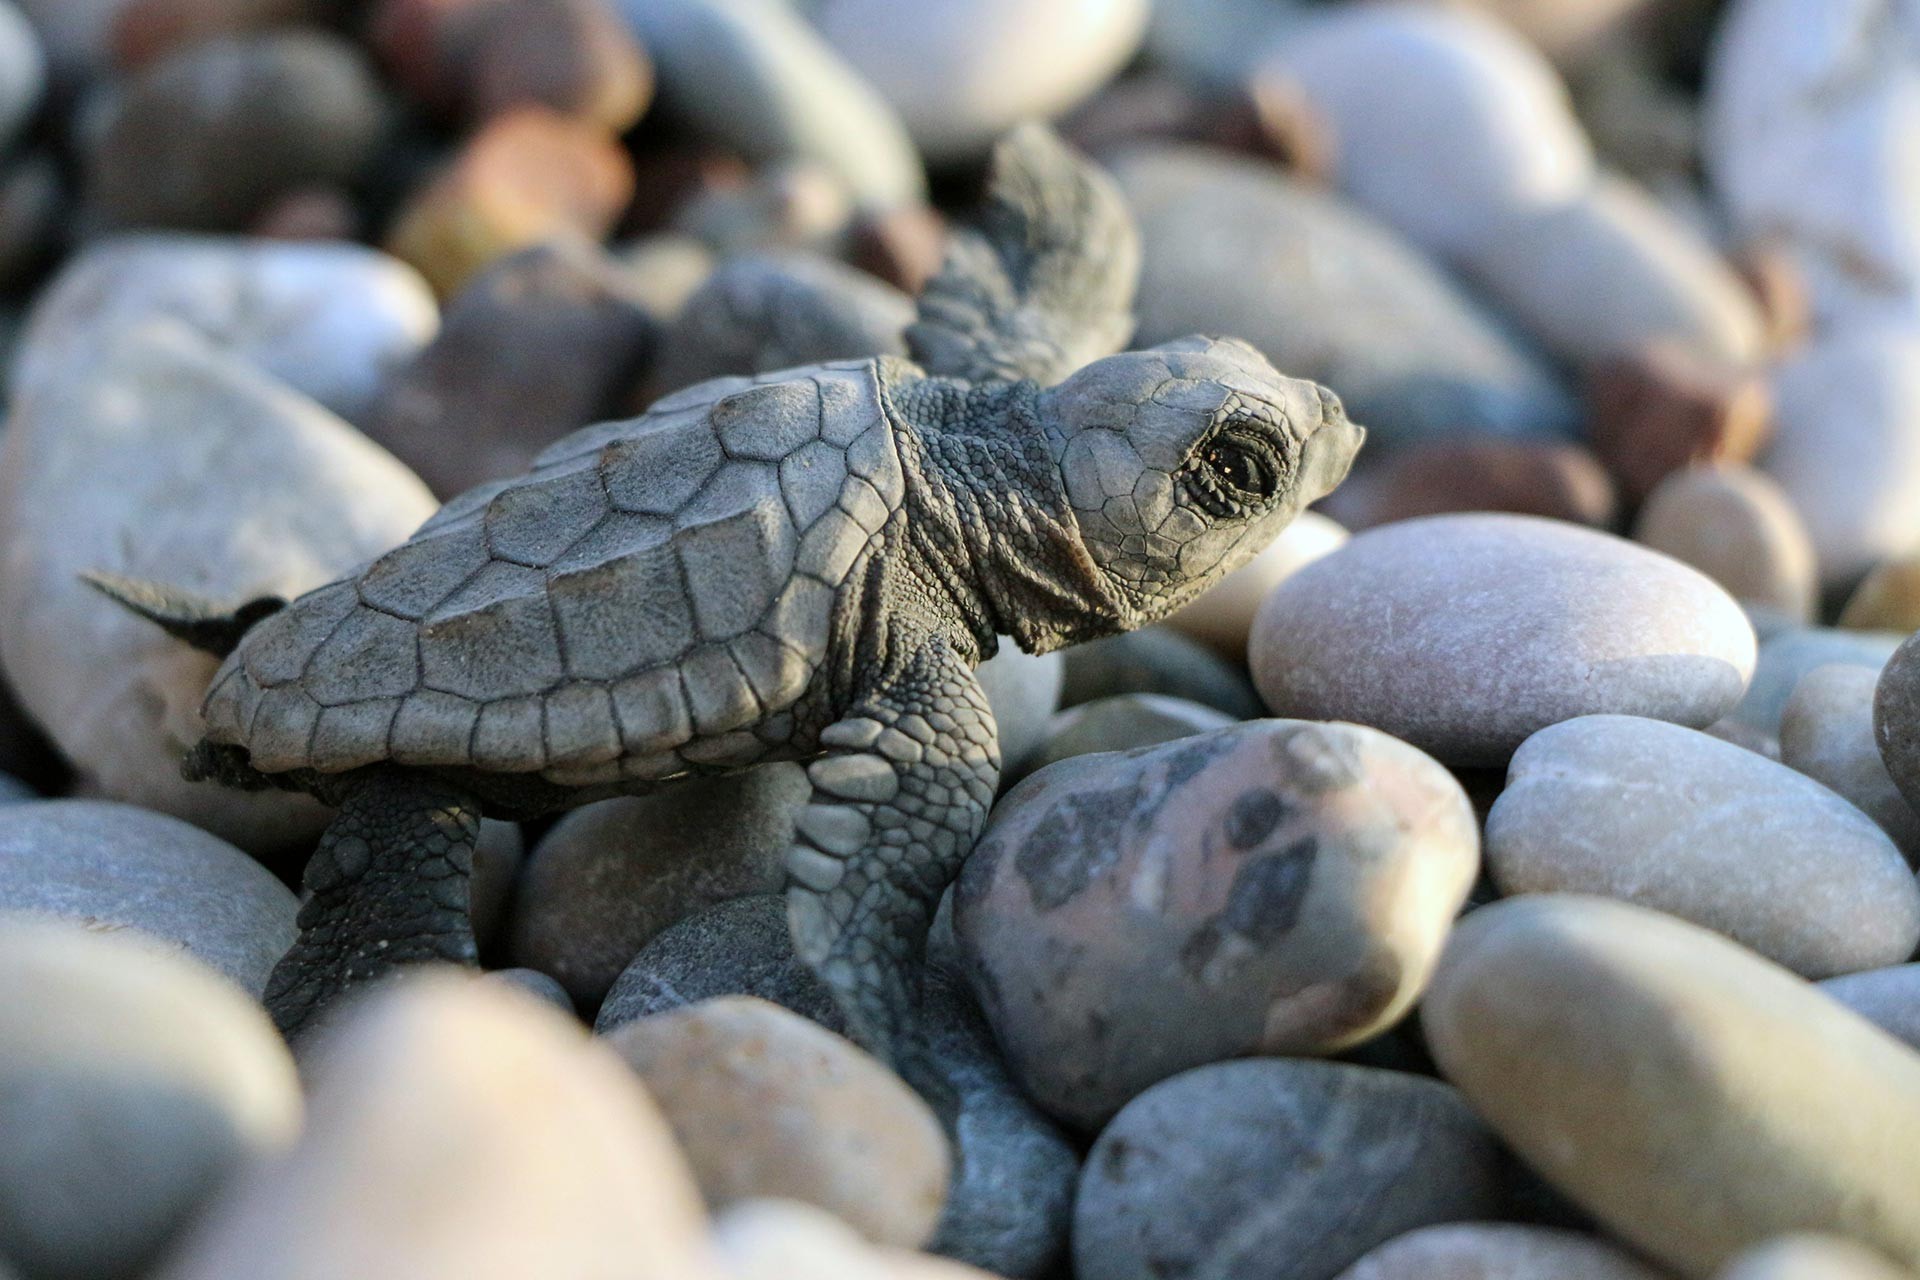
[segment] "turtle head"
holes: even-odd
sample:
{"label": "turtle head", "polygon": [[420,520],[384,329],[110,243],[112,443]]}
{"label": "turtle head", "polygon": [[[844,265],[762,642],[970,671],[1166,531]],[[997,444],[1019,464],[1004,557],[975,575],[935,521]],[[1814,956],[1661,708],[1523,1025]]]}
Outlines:
{"label": "turtle head", "polygon": [[1040,418],[1058,461],[1064,489],[1085,548],[1130,615],[1122,620],[1126,626],[1145,625],[1170,613],[1267,546],[1304,507],[1332,491],[1345,477],[1367,433],[1348,419],[1336,395],[1314,383],[1281,375],[1258,351],[1238,340],[1195,337],[1097,360],[1040,396]]}

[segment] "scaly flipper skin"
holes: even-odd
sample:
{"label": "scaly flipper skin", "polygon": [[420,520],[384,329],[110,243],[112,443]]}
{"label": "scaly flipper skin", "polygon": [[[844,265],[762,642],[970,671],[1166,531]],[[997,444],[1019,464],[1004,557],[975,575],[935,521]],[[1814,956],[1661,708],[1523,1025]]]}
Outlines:
{"label": "scaly flipper skin", "polygon": [[799,819],[796,844],[788,853],[790,921],[798,953],[834,991],[858,1040],[881,1047],[896,1064],[911,1059],[917,1046],[909,1016],[919,1003],[920,968],[928,929],[941,897],[983,827],[998,778],[1000,760],[993,714],[975,677],[944,637],[935,636],[919,646],[819,739],[827,752],[808,767],[814,795]]}
{"label": "scaly flipper skin", "polygon": [[469,912],[469,884],[480,813],[461,793],[420,776],[397,772],[377,773],[345,785],[341,808],[306,867],[304,882],[312,895],[299,912],[300,938],[273,970],[264,996],[268,1010],[289,1041],[301,1035],[333,999],[402,965],[435,961],[471,966],[478,962]]}

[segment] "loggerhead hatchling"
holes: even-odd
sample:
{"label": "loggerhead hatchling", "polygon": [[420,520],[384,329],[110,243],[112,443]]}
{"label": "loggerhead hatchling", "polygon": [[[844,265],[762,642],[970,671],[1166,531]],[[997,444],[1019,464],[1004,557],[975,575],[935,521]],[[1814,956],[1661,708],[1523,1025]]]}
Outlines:
{"label": "loggerhead hatchling", "polygon": [[1299,510],[1342,480],[1365,434],[1320,386],[1284,377],[1244,343],[1198,337],[1123,355],[1139,258],[1134,226],[1110,182],[1039,127],[1026,127],[1001,144],[982,230],[959,233],[908,337],[915,360],[880,357],[707,382],[665,398],[639,418],[587,427],[551,446],[528,473],[456,497],[401,547],[289,604],[267,599],[227,613],[167,589],[101,576],[97,585],[183,639],[227,656],[204,702],[206,738],[187,759],[188,774],[235,786],[301,789],[340,809],[307,866],[299,939],[270,977],[267,1005],[290,1035],[339,992],[405,962],[475,962],[467,879],[480,815],[522,818],[776,760],[804,761],[814,789],[788,858],[790,920],[797,951],[831,987],[861,1041],[898,1064],[911,1053],[919,960],[934,908],[984,824],[999,768],[994,722],[973,670],[1006,634],[1036,653],[1137,627],[1166,615],[1267,544]]}

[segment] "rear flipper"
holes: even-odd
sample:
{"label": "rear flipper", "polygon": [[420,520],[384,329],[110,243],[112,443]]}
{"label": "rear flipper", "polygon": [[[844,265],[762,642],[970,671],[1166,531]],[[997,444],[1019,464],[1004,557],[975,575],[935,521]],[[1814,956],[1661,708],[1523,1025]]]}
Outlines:
{"label": "rear flipper", "polygon": [[313,894],[299,912],[300,938],[273,969],[264,1000],[278,1027],[292,1041],[341,995],[404,965],[439,961],[473,967],[478,962],[469,909],[469,881],[480,816],[478,808],[457,791],[420,776],[397,770],[369,775],[346,788],[339,811],[305,870],[305,885]]}
{"label": "rear flipper", "polygon": [[117,603],[157,625],[186,644],[224,659],[253,625],[284,608],[287,602],[278,596],[261,597],[232,609],[183,589],[99,571],[82,573],[82,580]]}

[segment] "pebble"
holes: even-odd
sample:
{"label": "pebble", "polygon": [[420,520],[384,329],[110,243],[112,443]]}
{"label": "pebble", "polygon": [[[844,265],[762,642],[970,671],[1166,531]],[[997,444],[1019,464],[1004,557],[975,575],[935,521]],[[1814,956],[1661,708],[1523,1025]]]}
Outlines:
{"label": "pebble", "polygon": [[1743,1253],[1716,1276],[1716,1280],[1910,1280],[1911,1273],[1890,1264],[1883,1256],[1850,1240],[1834,1236],[1800,1234],[1781,1237]]}
{"label": "pebble", "polygon": [[[909,134],[893,108],[784,0],[615,0],[657,64],[662,101],[707,137],[756,165],[799,159],[818,161],[839,177],[860,208],[881,211],[925,202],[925,174]],[[887,21],[896,26],[903,16],[894,11]]]}
{"label": "pebble", "polygon": [[1237,723],[1233,717],[1201,704],[1155,694],[1123,694],[1082,703],[1058,713],[1050,720],[1045,738],[1037,749],[1024,759],[1017,773],[1021,777],[1060,761],[1092,753],[1132,750],[1227,727]]}
{"label": "pebble", "polygon": [[106,37],[114,62],[119,69],[138,69],[171,52],[218,36],[250,33],[283,27],[324,25],[336,0],[118,0]]}
{"label": "pebble", "polygon": [[1389,229],[1338,197],[1258,161],[1204,148],[1163,144],[1130,148],[1111,160],[1112,173],[1140,219],[1144,246],[1137,343],[1151,344],[1198,332],[1228,332],[1251,342],[1279,367],[1330,386],[1370,432],[1370,451],[1471,432],[1511,437],[1571,437],[1579,425],[1580,408],[1551,371],[1438,268]]}
{"label": "pebble", "polygon": [[523,472],[546,446],[568,432],[618,414],[659,342],[660,321],[638,291],[632,271],[592,242],[554,239],[513,254],[490,266],[451,300],[437,338],[387,380],[365,422],[366,432],[407,464],[440,495],[451,497],[485,481]]}
{"label": "pebble", "polygon": [[1593,448],[1632,501],[1644,499],[1671,473],[1701,463],[1746,463],[1762,453],[1773,427],[1773,404],[1765,379],[1756,372],[1722,362],[1675,343],[1657,343],[1598,364],[1587,378]]}
{"label": "pebble", "polygon": [[106,571],[176,584],[214,598],[243,600],[315,587],[402,540],[436,509],[425,487],[393,459],[318,405],[226,356],[175,323],[123,329],[68,376],[52,379],[18,404],[0,445],[0,617],[0,660],[25,709],[49,731],[90,792],[179,816],[254,854],[306,851],[326,820],[326,811],[307,797],[277,791],[250,793],[188,783],[179,774],[179,759],[200,737],[199,705],[218,661],[181,644],[86,586],[80,573]]}
{"label": "pebble", "polygon": [[1729,595],[1697,571],[1617,537],[1557,522],[1512,515],[1446,515],[1371,529],[1281,584],[1262,605],[1249,646],[1255,681],[1275,715],[1352,721],[1385,730],[1456,766],[1500,766],[1529,734],[1550,724],[1599,711],[1648,715],[1695,726],[1709,725],[1735,706],[1755,666],[1754,630]]}
{"label": "pebble", "polygon": [[1346,543],[1349,532],[1336,521],[1316,511],[1303,511],[1268,547],[1165,620],[1166,626],[1210,647],[1230,662],[1244,662],[1248,634],[1260,603],[1271,590],[1297,570]]}
{"label": "pebble", "polygon": [[710,1206],[763,1197],[795,1199],[834,1212],[873,1242],[914,1249],[931,1237],[946,1199],[949,1157],[946,1139],[934,1114],[902,1081],[850,1042],[768,1002],[751,997],[724,997],[630,1022],[604,1039],[639,1075],[675,1130]]}
{"label": "pebble", "polygon": [[1802,623],[1812,620],[1818,601],[1817,565],[1808,533],[1796,510],[1776,483],[1760,471],[1740,464],[1689,467],[1674,472],[1654,487],[1635,520],[1634,540],[1703,571],[1744,604],[1760,606]]}
{"label": "pebble", "polygon": [[634,239],[616,247],[617,258],[628,268],[631,285],[636,295],[664,325],[675,321],[689,299],[715,268],[716,260],[711,251],[693,237],[678,232],[658,232]]}
{"label": "pebble", "polygon": [[439,324],[438,308],[423,279],[405,264],[374,250],[347,244],[291,243],[173,234],[138,234],[105,239],[72,258],[37,297],[14,369],[16,394],[22,398],[44,383],[90,368],[100,348],[111,347],[129,330],[162,317],[185,324],[218,349],[303,393],[351,421],[363,421],[383,382],[432,338]]}
{"label": "pebble", "polygon": [[1846,631],[1820,627],[1790,627],[1768,636],[1760,645],[1753,679],[1745,696],[1731,714],[1733,719],[1770,735],[1778,736],[1786,705],[1803,678],[1815,669],[1830,664],[1858,665],[1879,672],[1905,637],[1894,633]]}
{"label": "pebble", "polygon": [[754,374],[835,360],[906,354],[904,330],[914,317],[914,303],[906,294],[856,269],[820,255],[792,252],[742,255],[723,262],[687,300],[676,322],[667,332],[651,379],[662,395],[719,376]]}
{"label": "pebble", "polygon": [[12,809],[0,830],[0,910],[67,919],[96,932],[131,930],[188,954],[256,997],[264,990],[269,971],[295,940],[298,899],[278,878],[230,844],[177,819],[128,805],[94,800],[48,800]]}
{"label": "pebble", "polygon": [[677,207],[670,222],[671,229],[694,236],[724,255],[762,250],[795,249],[834,255],[849,245],[855,213],[852,196],[835,174],[816,161],[797,160],[765,167],[743,176],[699,185]]}
{"label": "pebble", "polygon": [[0,154],[5,152],[38,110],[46,87],[46,65],[37,34],[27,18],[11,0],[0,0]]}
{"label": "pebble", "polygon": [[1413,1004],[1478,870],[1478,830],[1470,803],[1451,775],[1417,750],[1360,726],[1262,721],[1121,754],[1078,757],[1028,777],[999,804],[955,887],[953,923],[970,977],[1017,1080],[1047,1110],[1082,1128],[1095,1129],[1143,1089],[1186,1068],[1245,1054],[1325,1054],[1361,1043],[1399,1019]]}
{"label": "pebble", "polygon": [[1421,1009],[1428,1041],[1444,1073],[1516,1153],[1624,1240],[1689,1276],[1707,1275],[1741,1251],[1784,1231],[1827,1230],[1873,1245],[1908,1266],[1920,1260],[1920,1116],[1920,1057],[1792,975],[1715,934],[1658,912],[1602,899],[1556,895],[1509,900],[1475,911],[1457,927]]}
{"label": "pebble", "polygon": [[1920,554],[1910,554],[1881,561],[1849,596],[1838,620],[1838,625],[1845,628],[1909,633],[1920,629]]}
{"label": "pebble", "polygon": [[482,981],[511,988],[521,993],[532,996],[555,1009],[572,1016],[575,1011],[571,997],[556,979],[539,971],[526,968],[509,968],[490,971],[482,976]]}
{"label": "pebble", "polygon": [[1416,1229],[1373,1250],[1341,1275],[1340,1280],[1662,1280],[1661,1274],[1621,1249],[1591,1235],[1569,1230],[1510,1223],[1453,1223]]}
{"label": "pebble", "polygon": [[8,774],[0,773],[0,806],[16,805],[36,800],[40,798],[37,792],[25,782]]}
{"label": "pebble", "polygon": [[1407,1231],[1435,1223],[1496,1216],[1502,1208],[1494,1140],[1453,1089],[1435,1080],[1367,1067],[1282,1058],[1216,1063],[1164,1081],[1129,1104],[1094,1143],[1077,1197],[1073,1247],[1078,1280],[1266,1280],[1282,1258],[1288,1280],[1330,1280],[1374,1247]]}
{"label": "pebble", "polygon": [[665,928],[714,902],[747,894],[780,892],[785,885],[784,857],[794,838],[794,821],[812,793],[803,768],[781,762],[735,774],[688,780],[653,795],[599,802],[568,813],[540,840],[523,870],[508,926],[507,953],[513,962],[557,977],[584,1010],[596,1007],[638,951]]}
{"label": "pebble", "polygon": [[1764,324],[1755,296],[1714,248],[1633,181],[1604,174],[1593,185],[1566,202],[1537,210],[1502,227],[1502,234],[1473,255],[1467,273],[1486,295],[1554,357],[1576,366],[1589,365],[1638,351],[1651,343],[1672,343],[1737,367],[1751,366],[1764,356]]}
{"label": "pebble", "polygon": [[1874,703],[1874,730],[1881,753],[1891,778],[1911,804],[1920,806],[1920,632],[1901,643],[1881,672]]}
{"label": "pebble", "polygon": [[1816,315],[1823,327],[1845,328],[1877,316],[1920,316],[1920,245],[1909,231],[1915,212],[1915,159],[1902,143],[1912,128],[1914,94],[1920,87],[1920,66],[1909,52],[1920,31],[1920,13],[1909,3],[1831,4],[1821,0],[1738,0],[1727,5],[1707,56],[1702,118],[1704,159],[1715,190],[1736,232],[1746,238],[1772,237],[1788,249],[1808,282]]}
{"label": "pebble", "polygon": [[1578,198],[1595,179],[1592,151],[1573,115],[1566,88],[1540,53],[1505,25],[1473,10],[1409,4],[1367,5],[1332,10],[1287,32],[1261,75],[1295,82],[1326,121],[1335,144],[1333,174],[1344,191],[1422,248],[1445,259],[1475,258],[1496,245],[1521,221]]}
{"label": "pebble", "polygon": [[1384,455],[1330,495],[1325,505],[1356,530],[1416,517],[1457,512],[1487,511],[1536,516],[1605,528],[1614,524],[1619,502],[1614,482],[1590,450],[1582,445],[1461,435],[1421,443]]}
{"label": "pebble", "polygon": [[975,675],[987,697],[997,727],[1004,774],[1020,765],[1042,741],[1051,717],[1061,702],[1065,669],[1062,651],[1035,656],[1022,652],[1011,638],[1001,637],[996,655],[976,668]]}
{"label": "pebble", "polygon": [[203,1203],[256,1161],[291,1145],[301,1125],[302,1099],[293,1061],[271,1023],[251,998],[190,958],[138,941],[138,936],[14,918],[0,922],[0,1100],[0,1252],[33,1280],[145,1275],[161,1250]]}
{"label": "pebble", "polygon": [[63,242],[72,213],[69,205],[67,182],[59,162],[50,151],[32,151],[10,162],[0,161],[0,291],[18,291],[36,279],[41,270],[49,265]]}
{"label": "pebble", "polygon": [[356,46],[318,31],[292,31],[260,35],[220,37],[180,50],[132,78],[105,106],[84,158],[86,198],[109,224],[228,232],[244,229],[278,196],[305,185],[354,182],[370,165],[387,129],[387,105],[369,64]]}
{"label": "pebble", "polygon": [[1815,668],[1798,683],[1783,712],[1780,735],[1782,762],[1837,792],[1871,818],[1898,845],[1910,864],[1920,864],[1920,817],[1892,781],[1874,736],[1873,709],[1879,674],[1868,667],[1837,664]]}
{"label": "pebble", "polygon": [[1260,698],[1242,668],[1223,659],[1208,648],[1167,627],[1153,626],[1065,649],[1059,706],[1070,707],[1102,698],[1132,693],[1157,694],[1206,705],[1237,720],[1255,718],[1264,713]]}
{"label": "pebble", "polygon": [[914,1252],[870,1246],[846,1223],[824,1211],[792,1200],[762,1199],[739,1202],[715,1215],[713,1237],[715,1249],[727,1280],[996,1280],[985,1273],[968,1266]]}
{"label": "pebble", "polygon": [[575,236],[598,241],[611,230],[633,197],[635,178],[632,161],[616,139],[604,130],[538,107],[522,107],[491,118],[429,181],[411,195],[387,232],[387,250],[416,267],[442,297],[452,297],[494,262],[545,240]]}
{"label": "pebble", "polygon": [[1823,981],[1818,985],[1825,993],[1911,1047],[1920,1049],[1920,964],[1908,963],[1843,975]]}
{"label": "pebble", "polygon": [[983,158],[1000,135],[1025,119],[1052,119],[1089,96],[1131,60],[1145,34],[1150,0],[930,0],[904,9],[887,0],[817,0],[808,15],[829,43],[893,105],[922,154],[934,165],[962,163]]}
{"label": "pebble", "polygon": [[1579,62],[1649,8],[1659,7],[1645,0],[1470,0],[1475,6],[1487,10],[1557,60]]}
{"label": "pebble", "polygon": [[1782,364],[1775,373],[1776,433],[1764,464],[1805,520],[1819,560],[1824,588],[1848,588],[1880,560],[1909,553],[1920,543],[1920,331],[1867,328],[1830,332]]}
{"label": "pebble", "polygon": [[1896,846],[1867,816],[1818,782],[1737,746],[1681,726],[1630,716],[1585,716],[1543,729],[1520,748],[1486,824],[1486,860],[1495,885],[1505,895],[1567,892],[1603,895],[1655,909],[1712,929],[1811,979],[1897,963],[1910,957],[1920,942],[1920,887]]}
{"label": "pebble", "polygon": [[255,1171],[214,1204],[154,1280],[282,1280],[326,1276],[407,1276],[412,1280],[502,1280],[530,1276],[639,1276],[651,1280],[708,1280],[705,1229],[697,1190],[664,1120],[616,1057],[567,1018],[523,994],[454,973],[436,972],[381,985],[329,1027],[311,1062],[309,1124],[288,1158]]}

